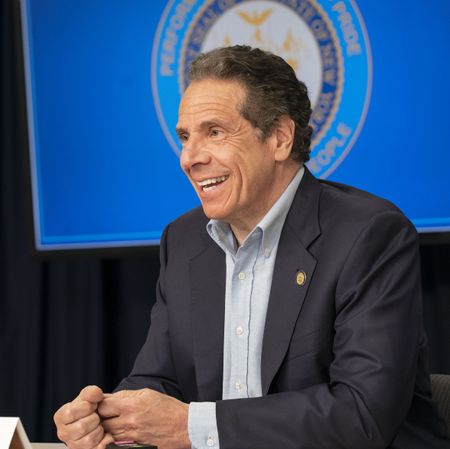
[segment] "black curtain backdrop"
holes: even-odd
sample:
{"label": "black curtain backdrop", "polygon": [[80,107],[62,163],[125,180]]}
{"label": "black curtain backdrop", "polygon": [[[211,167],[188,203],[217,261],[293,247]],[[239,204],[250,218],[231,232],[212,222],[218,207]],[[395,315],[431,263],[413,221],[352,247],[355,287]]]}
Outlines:
{"label": "black curtain backdrop", "polygon": [[[1,41],[0,184],[0,416],[20,416],[32,441],[56,441],[52,417],[55,410],[62,404],[70,400],[87,384],[97,384],[109,392],[129,370],[146,335],[159,267],[157,251],[151,249],[141,254],[107,258],[99,255],[68,255],[45,259],[33,253],[29,220],[30,214],[25,152],[26,128],[20,45],[18,39],[16,3],[12,0],[3,0],[0,7]],[[430,365],[433,372],[450,373],[450,244],[423,244],[421,249],[424,296],[424,317],[430,345]]]}

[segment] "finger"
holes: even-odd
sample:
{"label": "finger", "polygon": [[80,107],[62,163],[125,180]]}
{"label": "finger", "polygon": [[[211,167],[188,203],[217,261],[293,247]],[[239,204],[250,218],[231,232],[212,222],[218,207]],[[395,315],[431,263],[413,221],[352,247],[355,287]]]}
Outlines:
{"label": "finger", "polygon": [[103,427],[99,425],[93,430],[89,433],[85,435],[81,438],[77,440],[73,440],[66,442],[67,446],[71,449],[92,449],[96,447],[102,440],[104,436],[104,432]]}
{"label": "finger", "polygon": [[120,416],[119,417],[115,417],[102,420],[102,425],[105,431],[111,434],[117,439],[118,436],[123,433],[126,427],[124,418]]}
{"label": "finger", "polygon": [[105,433],[103,438],[101,442],[99,443],[95,449],[105,449],[107,445],[114,442],[114,439],[111,434]]}
{"label": "finger", "polygon": [[103,418],[108,418],[112,417],[119,416],[122,409],[124,399],[120,396],[112,395],[105,398],[98,406],[98,411],[99,415]]}
{"label": "finger", "polygon": [[94,412],[86,416],[67,424],[64,424],[55,419],[57,426],[57,434],[59,439],[65,442],[79,439],[84,435],[88,433],[100,425],[100,419],[97,413]]}
{"label": "finger", "polygon": [[92,414],[88,416],[78,420],[66,426],[62,433],[66,440],[75,441],[80,439],[87,435],[93,431],[100,426],[100,418],[96,413],[92,413]]}
{"label": "finger", "polygon": [[103,392],[99,387],[94,385],[90,385],[82,389],[75,401],[87,401],[96,404],[103,400],[104,396]]}
{"label": "finger", "polygon": [[143,400],[152,405],[155,401],[159,401],[161,397],[166,396],[149,389],[142,389],[140,390],[122,390],[112,394],[104,395],[104,400],[99,404],[98,411],[101,417],[106,418],[117,416],[128,412],[128,411],[136,409],[136,404]]}
{"label": "finger", "polygon": [[[140,435],[138,431],[136,430],[127,430],[117,435],[113,435],[114,438],[116,443],[122,441],[129,442],[131,443],[124,443],[127,444],[139,444],[138,441],[140,439]],[[142,433],[141,435],[141,441],[142,439]]]}
{"label": "finger", "polygon": [[74,422],[91,414],[96,411],[96,405],[86,401],[79,401],[65,404],[55,413],[54,418],[55,423],[57,427],[64,426]]}

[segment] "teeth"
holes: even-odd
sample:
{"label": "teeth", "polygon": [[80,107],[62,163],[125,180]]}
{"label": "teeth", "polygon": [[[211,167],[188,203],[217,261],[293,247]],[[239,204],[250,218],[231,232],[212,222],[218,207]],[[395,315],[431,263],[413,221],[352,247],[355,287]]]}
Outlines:
{"label": "teeth", "polygon": [[[213,178],[211,178],[198,182],[198,185],[202,187],[207,186],[208,186],[221,182],[225,181],[230,176],[226,175],[224,176]],[[205,191],[208,189],[204,189]],[[210,187],[207,188],[210,189]]]}

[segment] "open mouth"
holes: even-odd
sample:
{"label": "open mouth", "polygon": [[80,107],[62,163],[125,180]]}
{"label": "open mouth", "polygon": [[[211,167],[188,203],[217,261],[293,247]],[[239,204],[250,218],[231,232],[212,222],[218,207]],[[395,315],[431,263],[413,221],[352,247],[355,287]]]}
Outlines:
{"label": "open mouth", "polygon": [[224,182],[229,178],[229,175],[226,175],[222,176],[213,178],[209,178],[199,182],[198,183],[203,192],[206,192],[214,189]]}

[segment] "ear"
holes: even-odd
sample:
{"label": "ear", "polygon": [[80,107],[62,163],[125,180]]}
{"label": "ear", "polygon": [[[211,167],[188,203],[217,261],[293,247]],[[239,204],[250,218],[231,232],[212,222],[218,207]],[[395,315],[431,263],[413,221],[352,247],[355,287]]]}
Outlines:
{"label": "ear", "polygon": [[276,161],[283,161],[289,158],[294,140],[295,127],[295,123],[290,117],[286,116],[281,116],[278,120],[276,127],[273,133],[274,143],[274,157]]}

